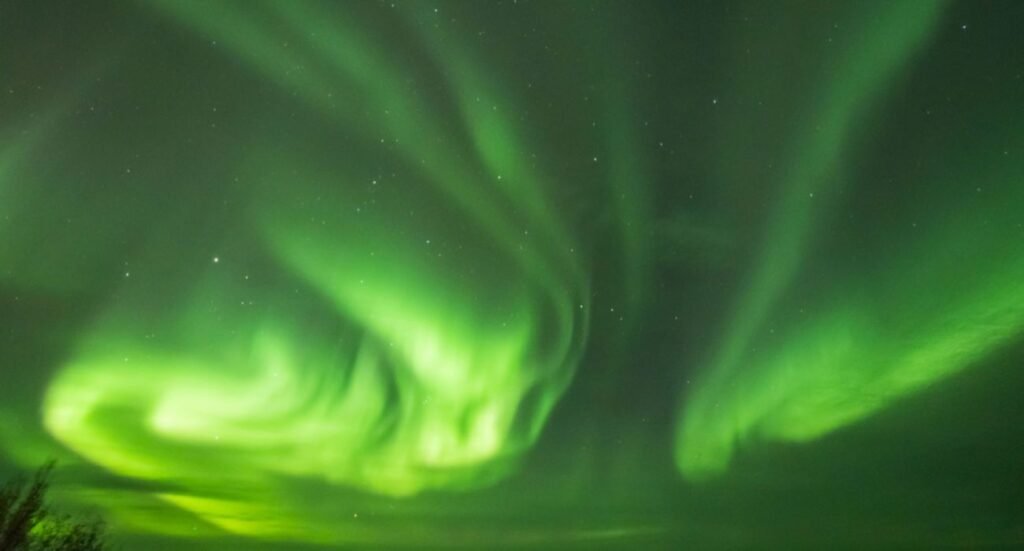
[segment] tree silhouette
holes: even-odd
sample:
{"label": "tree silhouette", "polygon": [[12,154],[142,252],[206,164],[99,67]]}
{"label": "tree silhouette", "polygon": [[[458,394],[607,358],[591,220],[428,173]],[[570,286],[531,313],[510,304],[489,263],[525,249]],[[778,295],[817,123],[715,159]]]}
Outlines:
{"label": "tree silhouette", "polygon": [[20,477],[6,483],[0,489],[0,551],[103,551],[108,549],[104,524],[100,521],[79,521],[68,515],[54,512],[46,505],[46,494],[49,488],[49,478],[56,463],[51,461],[38,469],[29,482]]}

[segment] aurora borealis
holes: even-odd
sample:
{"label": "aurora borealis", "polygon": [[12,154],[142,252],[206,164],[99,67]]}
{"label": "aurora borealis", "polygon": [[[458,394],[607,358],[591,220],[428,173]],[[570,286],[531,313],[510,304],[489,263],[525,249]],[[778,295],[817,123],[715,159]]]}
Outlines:
{"label": "aurora borealis", "polygon": [[0,474],[19,472],[56,457],[56,498],[69,508],[101,513],[127,549],[514,549],[919,548],[1024,545],[1024,409],[1024,130],[1017,123],[1024,100],[1024,5],[1008,1],[693,2],[539,1],[12,1],[0,4],[0,393]]}

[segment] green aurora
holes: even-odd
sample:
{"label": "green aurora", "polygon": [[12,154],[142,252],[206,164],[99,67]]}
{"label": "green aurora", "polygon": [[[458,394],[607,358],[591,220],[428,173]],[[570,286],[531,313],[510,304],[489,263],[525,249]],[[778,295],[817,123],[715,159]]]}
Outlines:
{"label": "green aurora", "polygon": [[463,549],[916,548],[1020,545],[1024,504],[1015,467],[1024,457],[1019,395],[1024,385],[1024,158],[1022,6],[1014,2],[874,1],[840,2],[484,2],[152,1],[79,3],[17,0],[0,7],[0,370],[0,466],[6,474],[58,457],[58,498],[74,508],[101,512],[128,549],[458,548]]}

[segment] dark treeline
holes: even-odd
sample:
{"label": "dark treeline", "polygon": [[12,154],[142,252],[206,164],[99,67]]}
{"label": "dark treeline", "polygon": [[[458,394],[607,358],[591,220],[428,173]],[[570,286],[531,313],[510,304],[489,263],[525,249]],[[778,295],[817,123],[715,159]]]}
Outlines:
{"label": "dark treeline", "polygon": [[49,462],[36,471],[30,479],[19,477],[4,483],[0,490],[0,551],[105,551],[109,549],[103,523],[99,520],[81,520],[54,510],[45,502],[50,479],[55,463]]}

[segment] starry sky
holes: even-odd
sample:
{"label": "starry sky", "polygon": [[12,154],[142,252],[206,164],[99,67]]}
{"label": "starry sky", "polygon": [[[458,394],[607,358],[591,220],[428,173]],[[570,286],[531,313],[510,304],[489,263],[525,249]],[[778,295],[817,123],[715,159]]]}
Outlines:
{"label": "starry sky", "polygon": [[475,1],[8,0],[0,4],[0,459],[5,477],[56,457],[54,501],[68,510],[106,517],[117,542],[128,549],[849,549],[1012,548],[1024,539],[1024,179],[1024,3],[1013,1]]}

